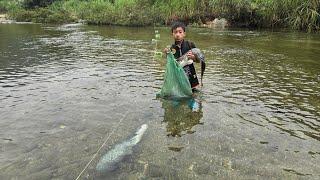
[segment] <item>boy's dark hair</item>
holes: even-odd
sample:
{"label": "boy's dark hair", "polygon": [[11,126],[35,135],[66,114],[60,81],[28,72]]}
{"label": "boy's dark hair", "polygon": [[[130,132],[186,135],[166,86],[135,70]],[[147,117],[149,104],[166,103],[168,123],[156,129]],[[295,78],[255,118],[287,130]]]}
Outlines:
{"label": "boy's dark hair", "polygon": [[186,27],[184,23],[180,21],[175,21],[174,23],[173,21],[171,28],[171,32],[173,32],[173,30],[178,29],[176,28],[181,27],[185,33],[185,29]]}

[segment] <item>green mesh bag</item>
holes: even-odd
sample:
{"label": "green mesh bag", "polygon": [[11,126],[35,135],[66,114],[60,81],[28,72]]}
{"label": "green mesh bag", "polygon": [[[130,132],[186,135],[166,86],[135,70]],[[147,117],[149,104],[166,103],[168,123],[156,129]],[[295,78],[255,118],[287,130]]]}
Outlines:
{"label": "green mesh bag", "polygon": [[190,83],[186,74],[185,73],[183,69],[175,59],[172,53],[171,52],[167,54],[167,58],[166,69],[164,77],[164,83],[162,87],[160,92],[156,95],[165,98],[184,98],[192,96],[192,91]]}

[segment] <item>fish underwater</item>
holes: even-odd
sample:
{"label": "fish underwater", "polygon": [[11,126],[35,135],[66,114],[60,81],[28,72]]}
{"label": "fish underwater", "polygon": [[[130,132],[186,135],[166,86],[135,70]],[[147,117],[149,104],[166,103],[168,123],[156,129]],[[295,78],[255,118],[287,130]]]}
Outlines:
{"label": "fish underwater", "polygon": [[102,157],[97,164],[96,169],[99,172],[108,172],[113,171],[117,169],[117,165],[127,156],[132,154],[133,153],[133,149],[141,140],[143,135],[148,127],[148,125],[147,124],[143,124],[137,131],[133,137],[128,140],[116,145],[103,156]]}

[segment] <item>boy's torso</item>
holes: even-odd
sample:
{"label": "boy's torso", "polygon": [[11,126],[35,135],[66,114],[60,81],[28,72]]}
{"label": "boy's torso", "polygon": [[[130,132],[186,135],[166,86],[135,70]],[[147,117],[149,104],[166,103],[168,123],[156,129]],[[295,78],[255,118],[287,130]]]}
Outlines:
{"label": "boy's torso", "polygon": [[[175,50],[174,57],[177,59],[186,53],[193,48],[195,48],[195,47],[194,43],[184,40],[183,41],[181,44],[181,46],[176,44],[176,43],[172,45],[173,46],[170,48]],[[196,73],[195,68],[193,63],[188,65],[187,65],[183,67],[183,68],[187,75],[192,88],[196,88],[195,87],[200,84],[199,83]]]}

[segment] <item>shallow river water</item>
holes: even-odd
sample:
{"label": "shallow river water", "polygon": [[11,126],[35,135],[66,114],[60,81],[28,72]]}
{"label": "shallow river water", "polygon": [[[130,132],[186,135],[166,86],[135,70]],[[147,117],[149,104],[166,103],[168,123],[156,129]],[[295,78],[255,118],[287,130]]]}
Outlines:
{"label": "shallow river water", "polygon": [[[172,43],[169,28],[158,28],[161,37],[157,47],[153,41],[155,28],[136,28],[101,26],[90,26],[75,24],[56,26],[33,24],[22,24],[18,25],[0,25],[0,179],[76,179],[84,169],[79,179],[262,179],[320,179],[320,35],[281,31],[217,30],[198,28],[190,28],[187,32],[187,38],[193,41],[206,55],[207,68],[203,79],[204,85],[192,99],[181,101],[172,101],[155,98],[161,87],[165,68],[165,59],[153,57],[155,48],[161,49]],[[129,139],[142,124],[147,124],[148,128],[142,138],[141,142],[135,146],[131,155],[127,156],[118,163],[115,170],[105,173],[96,172],[96,165],[100,158],[116,145]],[[105,144],[94,158],[94,155],[105,141]]]}

